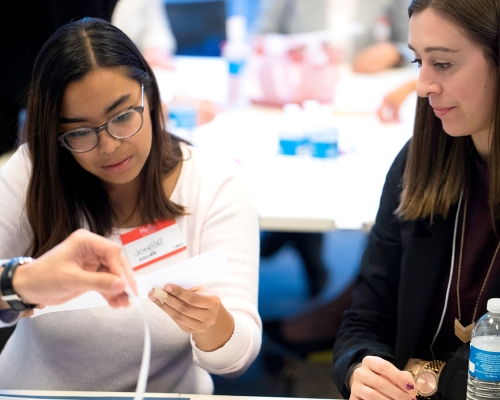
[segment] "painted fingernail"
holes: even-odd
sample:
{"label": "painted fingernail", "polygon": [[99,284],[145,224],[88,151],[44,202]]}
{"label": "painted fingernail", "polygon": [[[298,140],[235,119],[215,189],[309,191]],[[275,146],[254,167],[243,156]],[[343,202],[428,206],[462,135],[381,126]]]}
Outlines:
{"label": "painted fingernail", "polygon": [[407,382],[406,385],[406,389],[409,390],[413,390],[414,388],[414,384],[413,384],[409,382]]}

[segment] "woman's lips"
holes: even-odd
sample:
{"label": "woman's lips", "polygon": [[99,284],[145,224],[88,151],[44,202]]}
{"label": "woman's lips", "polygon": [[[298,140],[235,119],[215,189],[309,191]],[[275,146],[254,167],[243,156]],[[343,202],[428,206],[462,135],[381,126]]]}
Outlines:
{"label": "woman's lips", "polygon": [[433,105],[433,109],[435,114],[438,118],[441,118],[447,114],[455,108],[456,107],[434,107]]}
{"label": "woman's lips", "polygon": [[131,156],[117,162],[112,162],[106,165],[103,165],[102,168],[108,171],[117,172],[119,172],[125,169],[128,165],[129,164],[132,157]]}

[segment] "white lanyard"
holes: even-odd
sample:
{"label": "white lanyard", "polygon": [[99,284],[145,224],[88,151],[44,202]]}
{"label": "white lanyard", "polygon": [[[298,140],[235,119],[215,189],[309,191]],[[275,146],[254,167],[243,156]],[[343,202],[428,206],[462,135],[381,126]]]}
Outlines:
{"label": "white lanyard", "polygon": [[455,261],[456,235],[457,236],[458,221],[463,197],[463,189],[460,195],[455,221],[453,237],[452,252],[450,269],[449,280],[446,293],[443,311],[438,328],[434,336],[430,346],[430,351],[433,359],[436,359],[434,355],[433,348],[435,342],[441,330],[446,311],[449,298],[450,289],[452,281]]}

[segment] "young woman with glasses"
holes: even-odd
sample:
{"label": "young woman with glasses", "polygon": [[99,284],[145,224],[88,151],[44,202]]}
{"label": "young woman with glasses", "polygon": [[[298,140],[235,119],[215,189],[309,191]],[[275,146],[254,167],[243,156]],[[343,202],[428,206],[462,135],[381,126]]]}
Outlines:
{"label": "young woman with glasses", "polygon": [[[146,273],[222,246],[232,271],[204,287],[185,289],[172,284],[163,288],[170,294],[164,303],[151,296],[143,302],[151,328],[152,352],[147,392],[212,393],[213,385],[209,373],[230,376],[244,372],[259,352],[261,340],[261,324],[257,309],[258,261],[258,228],[256,215],[245,187],[235,165],[222,156],[191,147],[165,131],[158,88],[152,71],[131,41],[117,28],[101,20],[85,19],[61,27],[43,47],[35,63],[29,93],[26,126],[27,143],[22,145],[0,172],[0,258],[28,255],[37,257],[59,244],[75,230],[82,227],[118,242],[129,232],[147,232],[152,226],[159,230],[164,242],[175,240],[184,245],[160,262],[136,266],[135,274]],[[118,312],[100,308],[51,313],[31,319],[21,319],[0,357],[0,387],[4,389],[25,389],[129,391],[135,388],[142,355],[143,329],[140,315],[133,308]],[[161,233],[161,223],[176,228],[175,234]]]}

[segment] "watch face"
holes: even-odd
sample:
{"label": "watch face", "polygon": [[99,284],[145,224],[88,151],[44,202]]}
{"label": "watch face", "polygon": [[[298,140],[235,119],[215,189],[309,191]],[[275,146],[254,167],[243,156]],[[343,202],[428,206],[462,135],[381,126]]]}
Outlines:
{"label": "watch face", "polygon": [[427,370],[422,370],[416,377],[416,384],[419,394],[423,396],[430,396],[437,391],[438,380],[437,376],[433,371]]}

